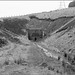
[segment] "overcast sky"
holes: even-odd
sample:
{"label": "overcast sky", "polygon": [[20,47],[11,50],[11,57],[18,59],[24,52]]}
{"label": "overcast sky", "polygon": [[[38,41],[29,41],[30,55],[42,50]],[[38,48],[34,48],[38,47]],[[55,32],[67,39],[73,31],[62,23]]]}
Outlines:
{"label": "overcast sky", "polygon": [[[41,12],[45,12],[48,11],[46,12],[53,10],[59,9],[64,7],[67,8],[69,3],[71,2],[71,0],[69,1],[65,1],[64,3],[59,1],[0,1],[0,17],[4,17],[8,16],[6,17],[10,16],[14,16],[23,15],[35,13]],[[60,7],[60,3],[61,5],[63,7]]]}

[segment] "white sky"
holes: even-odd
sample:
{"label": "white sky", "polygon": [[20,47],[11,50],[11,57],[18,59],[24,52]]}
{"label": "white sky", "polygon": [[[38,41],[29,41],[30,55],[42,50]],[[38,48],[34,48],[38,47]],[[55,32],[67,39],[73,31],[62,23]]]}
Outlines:
{"label": "white sky", "polygon": [[[53,10],[59,9],[60,7],[60,1],[0,1],[0,17],[4,17],[8,16],[6,17],[10,16],[14,16],[23,15],[35,13],[42,12],[48,11],[46,12]],[[65,1],[65,7],[67,8],[69,3],[72,1]]]}

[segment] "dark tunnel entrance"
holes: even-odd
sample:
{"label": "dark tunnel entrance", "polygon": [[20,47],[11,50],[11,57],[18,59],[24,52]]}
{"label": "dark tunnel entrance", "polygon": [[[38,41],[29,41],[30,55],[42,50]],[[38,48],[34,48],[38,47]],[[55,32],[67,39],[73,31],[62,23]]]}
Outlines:
{"label": "dark tunnel entrance", "polygon": [[32,29],[28,30],[28,38],[30,41],[34,41],[34,42],[42,40],[43,36],[43,31],[39,29]]}

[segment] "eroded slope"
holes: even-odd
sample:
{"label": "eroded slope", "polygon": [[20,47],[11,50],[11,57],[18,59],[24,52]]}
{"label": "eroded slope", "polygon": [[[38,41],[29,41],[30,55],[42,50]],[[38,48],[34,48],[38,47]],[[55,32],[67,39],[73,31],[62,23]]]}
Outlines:
{"label": "eroded slope", "polygon": [[[28,16],[27,14],[28,19],[23,16],[11,18],[3,18],[3,20],[1,20],[0,25],[1,29],[0,30],[0,35],[1,39],[0,44],[1,47],[0,48],[1,51],[0,56],[0,74],[5,75],[7,74],[12,75],[47,75],[71,75],[75,74],[75,57],[74,50],[75,38],[74,40],[75,32],[75,21],[73,19],[74,19],[75,13],[74,15],[75,10],[74,8],[70,9],[69,7],[68,9],[53,11],[46,13],[30,15]],[[30,35],[31,39],[28,38],[28,35]],[[72,22],[67,24],[68,21],[69,23],[72,19]],[[41,30],[41,34],[40,32]],[[38,35],[38,39],[37,37]],[[37,40],[39,41],[36,41]]]}

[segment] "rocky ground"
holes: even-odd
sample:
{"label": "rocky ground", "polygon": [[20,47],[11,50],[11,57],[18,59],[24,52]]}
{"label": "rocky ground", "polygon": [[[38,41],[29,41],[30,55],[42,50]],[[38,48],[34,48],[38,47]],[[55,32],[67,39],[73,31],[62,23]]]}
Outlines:
{"label": "rocky ground", "polygon": [[24,16],[14,17],[5,18],[1,18],[0,23],[0,75],[75,75],[75,16],[75,8],[65,8],[67,9],[52,11],[48,13],[44,13],[34,14]]}

